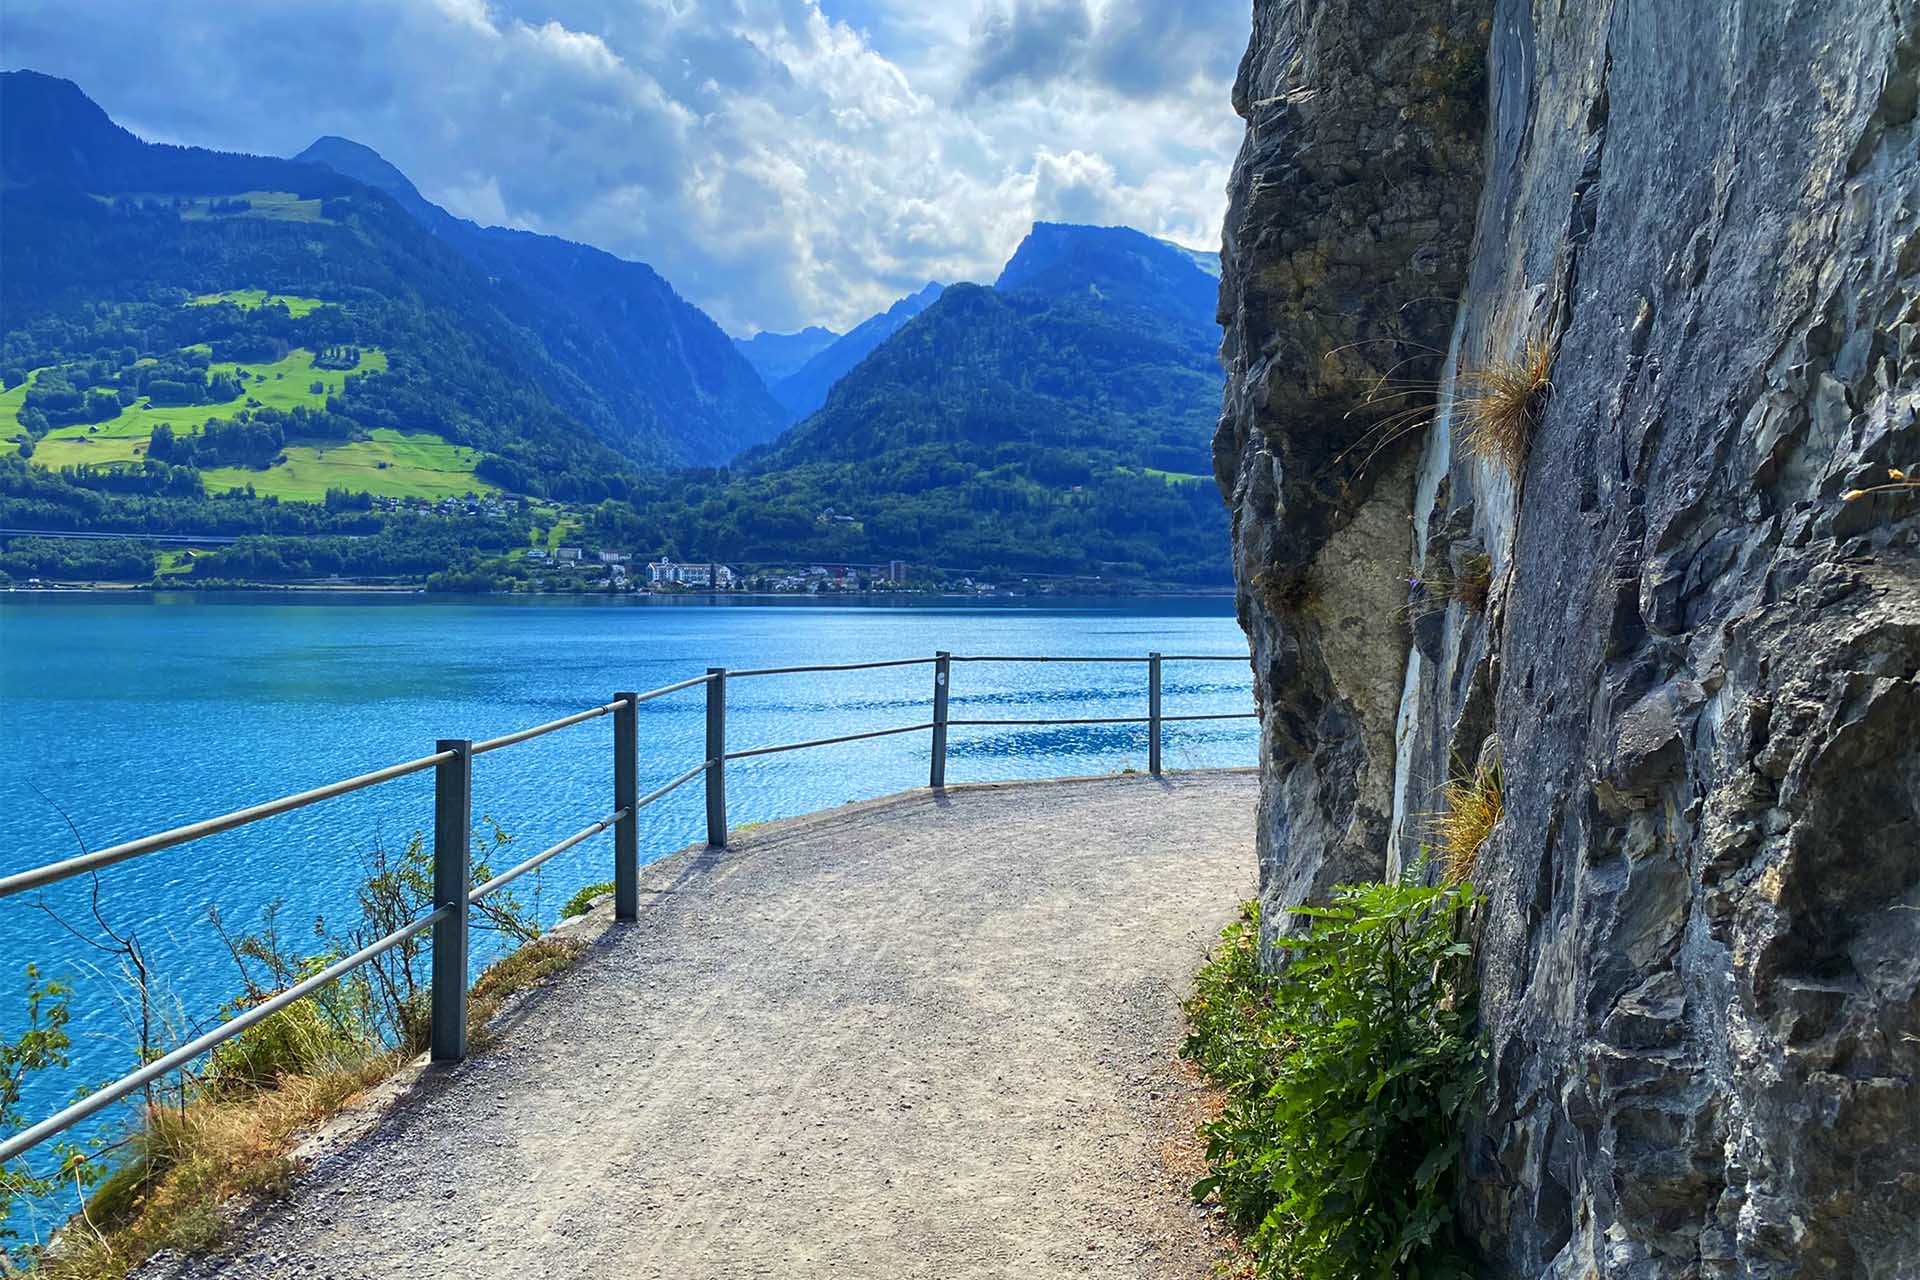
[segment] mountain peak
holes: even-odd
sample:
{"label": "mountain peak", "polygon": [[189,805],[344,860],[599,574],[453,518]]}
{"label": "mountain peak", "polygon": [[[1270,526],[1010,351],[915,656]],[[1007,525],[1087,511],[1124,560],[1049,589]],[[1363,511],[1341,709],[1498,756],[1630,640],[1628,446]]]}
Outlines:
{"label": "mountain peak", "polygon": [[1200,253],[1127,227],[1099,227],[1037,221],[1004,268],[994,286],[997,291],[1062,298],[1094,295],[1109,304],[1154,310],[1170,307],[1200,328],[1212,328],[1217,301],[1218,270]]}
{"label": "mountain peak", "polygon": [[910,318],[927,308],[941,296],[946,286],[938,282],[930,281],[915,293],[902,297],[888,308],[887,315],[904,315],[904,318]]}
{"label": "mountain peak", "polygon": [[763,330],[749,338],[732,338],[733,343],[769,386],[793,374],[809,360],[841,337],[838,332],[816,324],[788,334]]}
{"label": "mountain peak", "polygon": [[72,81],[25,69],[0,73],[0,177],[9,182],[63,181],[90,188],[100,166],[141,149],[144,144],[133,134],[113,122],[106,112]]}
{"label": "mountain peak", "polygon": [[291,159],[295,162],[322,166],[393,196],[404,204],[424,200],[419,191],[403,173],[372,148],[353,140],[326,134]]}

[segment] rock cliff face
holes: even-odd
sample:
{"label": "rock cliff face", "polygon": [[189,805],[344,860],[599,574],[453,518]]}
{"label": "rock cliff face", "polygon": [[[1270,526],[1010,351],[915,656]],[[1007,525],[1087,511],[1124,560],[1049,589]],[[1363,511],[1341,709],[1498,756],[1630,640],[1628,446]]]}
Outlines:
{"label": "rock cliff face", "polygon": [[[1444,781],[1500,761],[1506,814],[1481,854],[1479,963],[1493,1077],[1467,1159],[1466,1217],[1492,1277],[1920,1277],[1920,491],[1842,499],[1920,457],[1920,1],[1695,0],[1679,6],[1612,0],[1255,0],[1253,39],[1234,96],[1249,129],[1232,181],[1220,306],[1229,381],[1214,463],[1233,510],[1240,615],[1253,643],[1263,727],[1262,894],[1272,921],[1341,880],[1393,874],[1420,857]],[[1456,378],[1516,358],[1531,341],[1551,344],[1551,391],[1515,470],[1461,449]],[[1492,569],[1484,606],[1432,589],[1484,555]]]}

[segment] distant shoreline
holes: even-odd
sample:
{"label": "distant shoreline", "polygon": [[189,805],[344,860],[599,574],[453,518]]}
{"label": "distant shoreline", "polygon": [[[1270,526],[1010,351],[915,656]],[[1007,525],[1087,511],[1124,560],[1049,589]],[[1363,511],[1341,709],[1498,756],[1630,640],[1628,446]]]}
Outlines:
{"label": "distant shoreline", "polygon": [[300,595],[309,597],[354,596],[418,597],[422,600],[530,600],[709,604],[735,602],[814,604],[870,604],[932,601],[945,603],[964,602],[1133,601],[1234,598],[1234,589],[1200,587],[1114,593],[1039,592],[1003,592],[989,593],[924,591],[804,593],[794,592],[626,592],[430,592],[417,585],[291,584],[252,584],[203,589],[157,587],[144,583],[90,583],[0,586],[0,599],[14,595],[38,597],[95,595],[125,598],[143,594],[230,599],[235,597]]}

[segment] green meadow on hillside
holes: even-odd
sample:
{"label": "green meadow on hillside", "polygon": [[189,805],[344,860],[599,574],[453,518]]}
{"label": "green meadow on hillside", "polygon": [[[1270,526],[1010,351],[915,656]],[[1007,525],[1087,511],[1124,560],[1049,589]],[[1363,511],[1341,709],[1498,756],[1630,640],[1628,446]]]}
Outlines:
{"label": "green meadow on hillside", "polygon": [[385,428],[371,430],[369,439],[346,442],[291,443],[282,451],[285,461],[263,472],[238,466],[203,470],[203,481],[210,492],[250,488],[258,495],[277,497],[284,501],[321,501],[330,487],[382,497],[437,499],[499,492],[473,474],[480,455],[472,449],[450,443],[431,433],[408,434]]}
{"label": "green meadow on hillside", "polygon": [[314,352],[298,348],[277,362],[220,362],[209,366],[210,374],[244,372],[244,397],[230,403],[155,407],[145,397],[109,420],[94,424],[71,424],[52,429],[36,445],[33,462],[51,469],[69,466],[140,462],[155,426],[168,425],[176,435],[195,435],[209,418],[227,418],[256,400],[259,406],[291,411],[295,406],[324,407],[328,395],[339,393],[348,374],[385,370],[387,354],[376,349],[363,352],[359,366],[351,371],[314,368]]}
{"label": "green meadow on hillside", "polygon": [[26,430],[18,425],[18,415],[24,406],[27,392],[43,369],[33,369],[25,380],[10,389],[0,390],[0,455],[10,455],[18,452],[20,440],[26,437]]}
{"label": "green meadow on hillside", "polygon": [[322,299],[289,295],[273,294],[261,289],[241,289],[199,295],[192,299],[189,305],[204,306],[225,302],[234,304],[244,310],[254,310],[270,303],[285,306],[293,318],[302,318],[324,304]]}
{"label": "green meadow on hillside", "polygon": [[[290,440],[275,466],[264,470],[233,466],[203,469],[201,479],[210,493],[247,489],[287,501],[322,501],[329,487],[384,497],[437,499],[499,490],[473,475],[481,454],[429,432],[407,433],[381,427],[362,440]],[[364,350],[354,371],[314,367],[314,352],[298,348],[276,362],[215,362],[208,372],[243,374],[244,396],[226,404],[154,406],[144,397],[111,419],[95,424],[71,424],[52,429],[36,444],[32,461],[43,468],[133,466],[142,462],[154,428],[166,424],[179,438],[198,435],[209,418],[229,418],[241,408],[318,409],[342,389],[348,374],[385,371],[388,355],[379,349]],[[280,302],[298,317],[321,305],[321,300],[273,294],[256,289],[204,295],[194,302],[204,305],[225,301],[249,309]],[[26,381],[0,395],[0,430],[15,423],[30,385],[43,370],[35,370]],[[6,439],[0,450],[17,453],[17,440]]]}
{"label": "green meadow on hillside", "polygon": [[[215,218],[244,218],[311,223],[327,221],[322,214],[322,200],[316,197],[303,198],[294,192],[255,190],[232,195],[190,196],[134,192],[94,195],[94,199],[105,205],[119,204],[170,206],[177,209],[182,221],[202,221]],[[236,202],[245,202],[245,207],[236,207]]]}

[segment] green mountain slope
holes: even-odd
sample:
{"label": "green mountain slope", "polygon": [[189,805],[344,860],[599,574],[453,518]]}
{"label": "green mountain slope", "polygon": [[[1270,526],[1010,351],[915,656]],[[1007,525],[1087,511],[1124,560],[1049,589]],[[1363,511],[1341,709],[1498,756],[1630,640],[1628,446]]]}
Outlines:
{"label": "green mountain slope", "polygon": [[609,421],[596,424],[606,442],[633,458],[712,466],[775,436],[789,421],[750,364],[709,316],[683,299],[649,266],[554,236],[480,225],[457,217],[426,200],[402,173],[369,148],[345,139],[324,136],[294,159],[326,167],[392,195],[421,225],[476,266],[544,346],[549,356],[588,385],[611,412]]}
{"label": "green mountain slope", "polygon": [[944,286],[931,282],[915,293],[900,299],[886,310],[868,319],[817,352],[791,373],[771,383],[773,395],[794,419],[804,417],[821,408],[833,386],[904,325],[938,300]]}
{"label": "green mountain slope", "polygon": [[[467,261],[424,230],[389,198],[339,174],[288,161],[142,143],[116,126],[72,84],[27,71],[0,75],[0,221],[0,374],[11,389],[34,377],[13,422],[0,423],[0,439],[24,432],[32,440],[67,425],[99,426],[129,407],[174,404],[194,407],[188,432],[215,418],[249,436],[345,443],[379,429],[427,435],[483,453],[479,474],[504,488],[586,496],[606,491],[599,477],[619,465],[593,434],[610,435],[616,419],[591,386],[554,360]],[[340,389],[293,408],[271,403],[216,366],[279,361],[300,350],[321,361],[330,349],[350,375]],[[150,395],[148,369],[156,362],[181,375]],[[252,291],[304,300],[300,306],[248,305]],[[382,368],[345,354],[384,352]],[[68,404],[63,386],[83,402]]]}
{"label": "green mountain slope", "polygon": [[1218,259],[1123,227],[1098,227],[1038,222],[1002,270],[994,288],[1004,293],[1027,293],[1060,298],[1079,297],[1115,308],[1165,318],[1187,335],[1202,335],[1208,344],[1217,348]]}
{"label": "green mountain slope", "polygon": [[708,477],[648,496],[635,535],[656,537],[686,553],[755,561],[904,559],[921,566],[1210,583],[1227,581],[1226,516],[1210,480],[1208,446],[1222,388],[1210,302],[1215,283],[1186,251],[1119,229],[1042,227],[1015,257],[1012,288],[954,285],[833,386],[822,409],[724,476]]}

